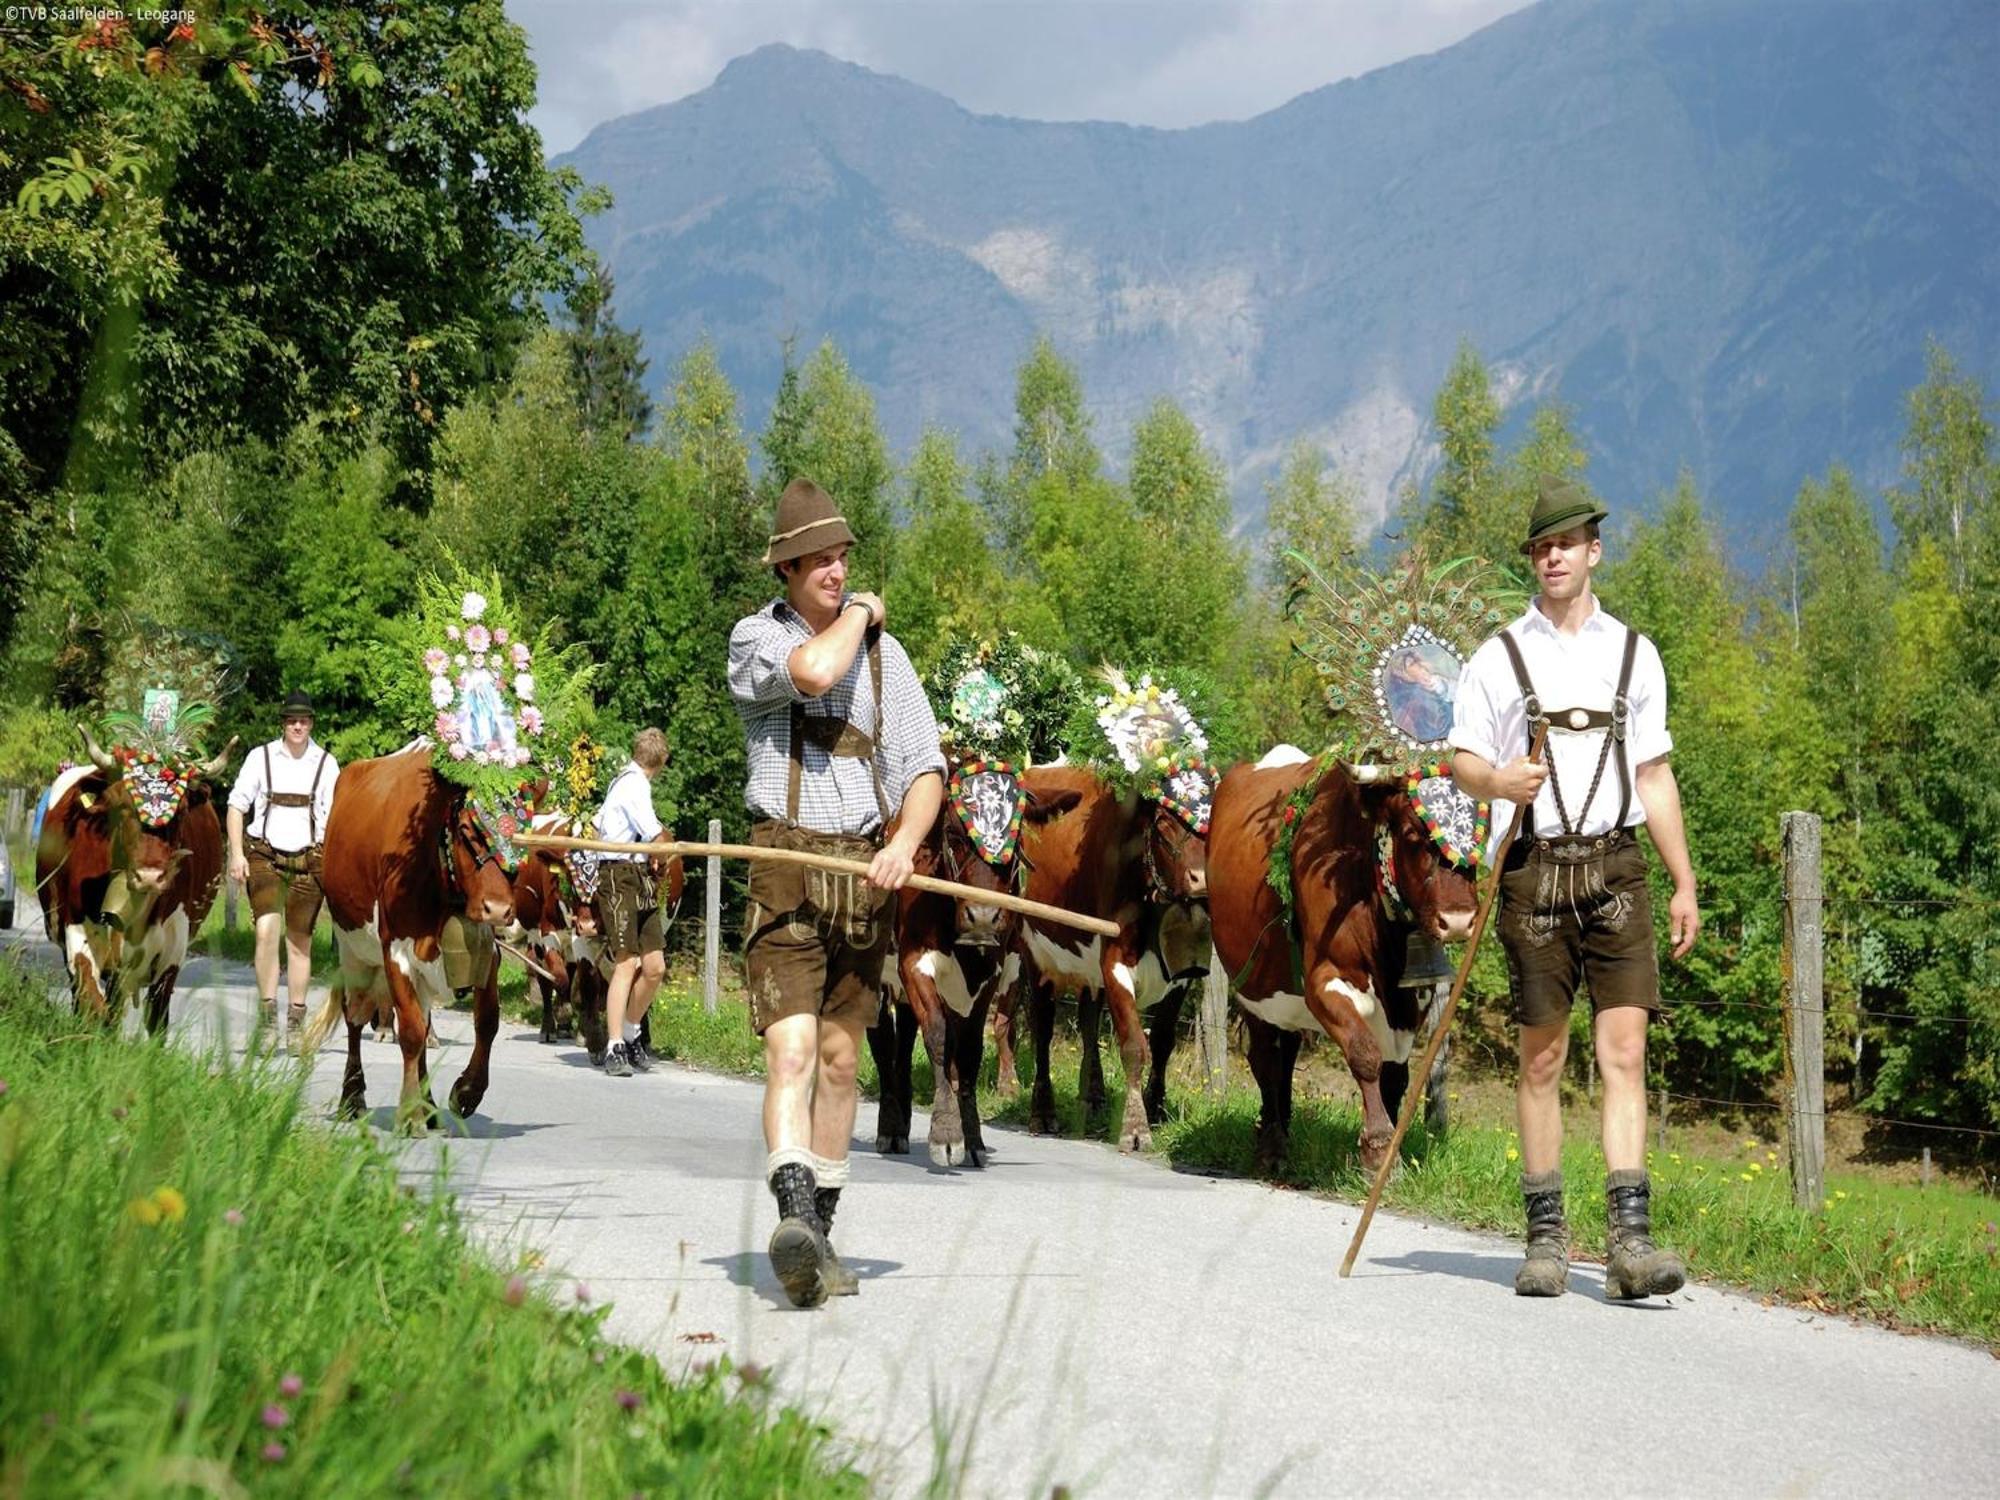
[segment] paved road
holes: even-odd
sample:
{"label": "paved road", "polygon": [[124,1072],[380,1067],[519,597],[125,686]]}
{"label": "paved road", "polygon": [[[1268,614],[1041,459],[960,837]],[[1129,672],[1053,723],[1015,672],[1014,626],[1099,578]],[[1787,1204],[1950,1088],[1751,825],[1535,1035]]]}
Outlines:
{"label": "paved road", "polygon": [[[1847,1324],[1701,1287],[1638,1307],[1607,1305],[1596,1270],[1579,1269],[1570,1297],[1538,1303],[1510,1295],[1516,1251],[1501,1239],[1379,1214],[1352,1280],[1334,1274],[1357,1213],[1348,1205],[1120,1157],[1106,1146],[993,1131],[994,1163],[982,1173],[935,1173],[924,1158],[879,1159],[860,1141],[835,1240],[863,1279],[862,1295],[807,1314],[788,1307],[760,1252],[775,1213],[759,1184],[758,1086],[677,1067],[627,1081],[604,1079],[574,1047],[541,1047],[530,1030],[503,1023],[488,1098],[467,1139],[412,1143],[408,1169],[421,1173],[442,1157],[482,1233],[504,1248],[531,1245],[613,1307],[610,1330],[676,1367],[719,1354],[769,1367],[783,1396],[832,1423],[889,1494],[916,1493],[944,1454],[954,1493],[1045,1497],[1056,1482],[1086,1496],[1236,1495],[1847,1496],[1991,1494],[2000,1447],[2000,1361],[1980,1349]],[[248,1021],[247,969],[197,964],[179,1022],[194,1041]],[[400,1072],[393,1047],[364,1042],[375,1123],[385,1126]],[[440,1101],[464,1059],[469,1017],[443,1015],[434,1089]],[[313,1097],[332,1100],[339,1060],[330,1049],[313,1068]]]}

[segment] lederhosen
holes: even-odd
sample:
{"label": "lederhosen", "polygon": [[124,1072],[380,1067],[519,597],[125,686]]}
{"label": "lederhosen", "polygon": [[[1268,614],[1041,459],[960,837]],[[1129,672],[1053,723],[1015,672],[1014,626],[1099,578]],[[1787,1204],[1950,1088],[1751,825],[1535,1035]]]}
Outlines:
{"label": "lederhosen", "polygon": [[[772,861],[752,861],[745,933],[745,965],[754,1025],[759,1032],[780,1016],[808,1011],[817,1014],[851,1013],[863,1027],[872,1022],[879,999],[879,973],[890,933],[890,892],[869,886],[861,876]],[[866,864],[884,844],[890,812],[877,754],[883,731],[883,694],[879,634],[870,631],[867,650],[874,707],[873,735],[843,718],[808,713],[803,703],[792,703],[789,718],[789,758],[785,816],[757,821],[750,834],[754,845],[830,855]],[[872,835],[827,834],[799,823],[805,747],[809,742],[828,756],[867,760],[880,822]]]}
{"label": "lederhosen", "polygon": [[[1557,811],[1558,831],[1537,831],[1532,803],[1523,809],[1523,824],[1503,869],[1500,934],[1507,957],[1517,1021],[1542,1025],[1566,1015],[1579,978],[1589,985],[1594,1008],[1628,1004],[1658,1007],[1657,969],[1644,855],[1628,822],[1634,787],[1629,759],[1630,689],[1640,635],[1628,628],[1611,709],[1546,709],[1530,678],[1520,648],[1508,629],[1499,635],[1522,694],[1530,749],[1537,731],[1604,734],[1595,773],[1574,820],[1568,810],[1553,756],[1547,757],[1548,782]],[[1607,768],[1614,762],[1620,794],[1612,829],[1592,836],[1580,832]]]}
{"label": "lederhosen", "polygon": [[[645,855],[606,855],[601,859],[598,895],[605,958],[612,963],[663,951],[665,920],[659,909],[658,888]],[[629,767],[616,777],[607,791],[606,800],[626,775],[642,774]]]}
{"label": "lederhosen", "polygon": [[309,928],[316,918],[321,897],[319,882],[322,868],[320,831],[317,822],[317,793],[329,755],[322,749],[310,788],[306,793],[276,791],[268,742],[261,747],[265,774],[263,825],[267,828],[270,808],[305,808],[308,813],[309,841],[304,848],[292,851],[277,851],[264,835],[246,837],[246,853],[269,865],[280,878],[286,890],[284,909],[289,929]]}

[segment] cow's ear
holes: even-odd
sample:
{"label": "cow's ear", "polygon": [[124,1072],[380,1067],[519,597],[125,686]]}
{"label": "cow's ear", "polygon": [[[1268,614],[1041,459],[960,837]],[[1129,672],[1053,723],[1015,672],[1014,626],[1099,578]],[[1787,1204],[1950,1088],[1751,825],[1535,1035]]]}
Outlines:
{"label": "cow's ear", "polygon": [[1074,809],[1082,801],[1082,793],[1078,790],[1070,789],[1052,794],[1040,795],[1030,792],[1023,816],[1031,824],[1042,825]]}

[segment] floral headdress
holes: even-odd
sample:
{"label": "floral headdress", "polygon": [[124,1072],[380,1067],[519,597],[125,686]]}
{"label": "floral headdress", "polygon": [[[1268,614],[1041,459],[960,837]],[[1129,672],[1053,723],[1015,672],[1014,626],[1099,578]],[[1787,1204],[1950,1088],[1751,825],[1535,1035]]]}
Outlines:
{"label": "floral headdress", "polygon": [[555,649],[544,633],[532,641],[506,602],[498,575],[474,576],[453,565],[452,577],[427,576],[418,583],[418,605],[394,631],[379,658],[385,708],[431,744],[433,767],[441,777],[468,790],[478,802],[497,808],[516,798],[522,784],[545,774],[568,723],[585,704],[590,668],[579,661],[576,648]]}
{"label": "floral headdress", "polygon": [[1010,632],[994,641],[959,641],[947,649],[926,684],[940,712],[940,735],[952,765],[947,791],[948,806],[964,828],[974,850],[988,863],[1004,871],[1015,859],[1028,796],[1019,784],[1019,772],[1035,759],[1052,759],[1060,752],[1062,731],[1081,693],[1081,683],[1066,661],[1031,647]]}
{"label": "floral headdress", "polygon": [[1165,684],[1148,671],[1135,684],[1118,668],[1104,666],[1098,672],[1108,691],[1094,698],[1093,712],[1077,737],[1082,756],[1121,793],[1158,799],[1199,835],[1207,832],[1210,804],[1217,774],[1206,758],[1210,740],[1177,686]]}
{"label": "floral headdress", "polygon": [[115,656],[106,673],[105,702],[120,704],[100,714],[100,736],[112,746],[107,755],[95,742],[90,747],[93,760],[104,754],[125,782],[143,824],[162,828],[185,808],[189,787],[206,771],[219,772],[220,757],[214,765],[206,764],[199,745],[218,717],[217,699],[225,689],[226,673],[221,656],[200,641],[155,632],[135,635]]}

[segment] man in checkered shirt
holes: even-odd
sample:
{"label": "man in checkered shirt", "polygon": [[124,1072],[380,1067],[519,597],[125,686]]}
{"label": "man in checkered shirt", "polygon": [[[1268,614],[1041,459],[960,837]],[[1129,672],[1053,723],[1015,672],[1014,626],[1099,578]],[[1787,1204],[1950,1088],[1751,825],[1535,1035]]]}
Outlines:
{"label": "man in checkered shirt", "polygon": [[729,688],[746,728],[749,768],[746,797],[757,845],[834,855],[868,864],[867,878],[764,860],[752,860],[745,944],[746,989],[766,1054],[765,1175],[782,1217],[769,1245],[772,1265],[794,1306],[818,1306],[826,1296],[858,1292],[858,1280],[837,1259],[827,1236],[848,1174],[860,1039],[879,1010],[882,963],[891,937],[892,893],[908,880],[916,851],[938,821],[945,768],[935,719],[904,649],[885,630],[881,598],[845,590],[851,532],[828,496],[808,480],[796,479],[784,491],[763,563],[772,566],[786,594],[735,625],[729,647]]}

